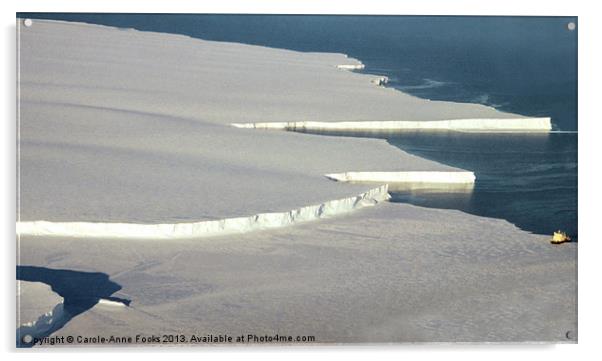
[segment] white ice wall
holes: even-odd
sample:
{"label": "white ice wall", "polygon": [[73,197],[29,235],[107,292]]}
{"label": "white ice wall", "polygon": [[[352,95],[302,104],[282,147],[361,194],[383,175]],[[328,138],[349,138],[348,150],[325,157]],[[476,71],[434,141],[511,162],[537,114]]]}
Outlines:
{"label": "white ice wall", "polygon": [[532,131],[539,132],[546,132],[552,130],[551,119],[548,117],[539,117],[537,118],[508,118],[504,119],[488,118],[462,119],[441,120],[433,121],[352,121],[330,122],[309,121],[293,122],[269,122],[247,123],[232,123],[234,127],[240,128],[285,130],[298,131],[309,130],[326,131],[330,130],[337,131],[376,131],[381,130],[385,131],[406,130],[449,130],[483,132],[504,132],[513,131],[528,132]]}
{"label": "white ice wall", "polygon": [[389,199],[388,186],[383,185],[356,196],[328,201],[320,204],[303,207],[285,212],[263,213],[247,217],[228,218],[219,220],[188,223],[158,224],[113,223],[89,222],[54,222],[42,221],[18,222],[16,226],[18,235],[77,237],[111,238],[154,239],[195,238],[247,232],[257,230],[284,227],[298,223],[320,219],[347,213],[357,209],[371,206]]}
{"label": "white ice wall", "polygon": [[337,68],[341,69],[350,70],[360,70],[365,68],[365,65],[361,63],[359,64],[345,64],[337,65]]}
{"label": "white ice wall", "polygon": [[327,174],[325,176],[330,179],[342,182],[375,182],[398,183],[416,183],[467,184],[472,184],[475,180],[475,176],[473,172],[462,172],[418,171],[416,172],[351,172]]}

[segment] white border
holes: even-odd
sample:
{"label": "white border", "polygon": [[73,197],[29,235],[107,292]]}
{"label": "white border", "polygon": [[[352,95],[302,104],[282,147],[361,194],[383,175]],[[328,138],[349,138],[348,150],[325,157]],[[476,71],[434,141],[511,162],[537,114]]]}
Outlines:
{"label": "white border", "polygon": [[422,15],[426,14],[465,15],[538,15],[569,16],[576,15],[576,11],[587,7],[576,2],[551,0],[539,3],[532,1],[509,0],[484,3],[477,0],[457,0],[452,3],[448,0],[411,1],[397,2],[382,0],[361,1],[345,0],[316,1],[304,0],[227,0],[196,2],[184,0],[175,0],[165,1],[149,0],[142,2],[134,0],[108,0],[102,1],[96,0],[81,2],[74,5],[72,1],[64,0],[45,1],[41,0],[23,0],[18,5],[18,11],[56,12],[97,11],[109,12],[206,13],[306,14],[389,14]]}
{"label": "white border", "polygon": [[[552,15],[579,16],[579,220],[579,345],[535,346],[424,346],[358,347],[315,349],[304,349],[305,355],[287,353],[286,357],[301,359],[318,356],[328,358],[363,359],[376,352],[379,358],[388,359],[417,356],[460,358],[464,360],[480,360],[485,357],[494,360],[507,360],[509,356],[544,357],[548,360],[581,358],[597,352],[596,345],[600,331],[600,308],[602,304],[599,288],[601,246],[600,229],[597,225],[597,205],[600,200],[600,184],[599,157],[602,153],[598,139],[602,122],[596,108],[602,82],[599,67],[602,62],[600,53],[601,13],[596,9],[595,2],[507,0],[503,1],[445,0],[392,2],[387,0],[313,2],[309,0],[218,0],[207,2],[195,2],[183,0],[154,1],[150,0],[93,0],[77,2],[66,0],[11,0],[2,2],[2,23],[4,45],[2,63],[4,85],[2,89],[3,129],[3,204],[2,213],[5,275],[2,302],[3,320],[15,320],[14,282],[15,248],[14,236],[15,208],[15,19],[15,11],[92,12],[98,11],[105,12],[271,13],[308,14],[324,13],[339,14],[420,14],[473,15]],[[285,350],[257,348],[252,350],[245,349],[197,350],[193,352],[177,352],[177,356],[195,359],[245,353],[244,357],[250,359],[281,359]],[[45,351],[44,355],[37,353],[19,354],[23,358],[81,359],[80,351],[63,352]],[[5,353],[13,350],[15,326],[14,322],[3,322],[1,338]],[[146,352],[144,358],[165,359],[165,349],[151,353],[147,350],[121,350],[119,353]],[[94,359],[105,359],[116,355],[85,355]],[[396,355],[400,350],[405,354]]]}

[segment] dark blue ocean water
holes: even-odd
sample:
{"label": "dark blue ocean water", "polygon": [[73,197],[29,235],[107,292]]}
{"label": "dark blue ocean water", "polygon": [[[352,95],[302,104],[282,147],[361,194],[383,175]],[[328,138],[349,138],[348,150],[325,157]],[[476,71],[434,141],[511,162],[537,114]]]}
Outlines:
{"label": "dark blue ocean water", "polygon": [[384,138],[391,144],[410,153],[442,163],[473,171],[477,177],[473,189],[454,189],[445,191],[434,189],[406,190],[391,190],[392,201],[434,208],[457,209],[472,214],[494,218],[505,219],[522,229],[539,234],[550,234],[558,229],[564,230],[576,239],[578,235],[577,222],[577,133],[525,134],[490,134],[450,132],[408,132],[384,134],[369,133],[363,134],[338,132],[338,135],[373,137]]}
{"label": "dark blue ocean water", "polygon": [[[209,40],[230,41],[303,51],[340,52],[359,59],[366,65],[364,72],[388,76],[391,82],[387,85],[423,98],[485,104],[507,111],[536,116],[551,116],[555,130],[577,131],[577,29],[571,31],[567,27],[568,22],[578,23],[575,17],[482,17],[388,16],[311,16],[94,14],[19,13],[18,17],[44,18],[92,23],[143,30],[182,34]],[[478,183],[470,194],[419,192],[394,194],[394,200],[430,207],[456,208],[470,213],[506,219],[528,231],[548,234],[559,227],[577,235],[577,134],[554,134],[543,136],[499,135],[477,135],[453,133],[406,133],[382,135],[392,144],[406,151],[444,163],[475,171]]]}

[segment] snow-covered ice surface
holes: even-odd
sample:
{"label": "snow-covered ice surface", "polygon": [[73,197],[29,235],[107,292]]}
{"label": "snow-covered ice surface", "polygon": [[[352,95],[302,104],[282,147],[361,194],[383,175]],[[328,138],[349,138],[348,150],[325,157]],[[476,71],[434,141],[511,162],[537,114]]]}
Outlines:
{"label": "snow-covered ice surface", "polygon": [[[304,53],[237,44],[204,41],[183,36],[143,32],[92,25],[35,20],[30,28],[19,26],[20,204],[19,221],[69,222],[186,223],[279,212],[361,194],[375,185],[332,182],[324,174],[359,172],[463,171],[406,154],[382,140],[324,136],[231,127],[231,123],[265,122],[417,121],[482,118],[514,119],[520,117],[480,105],[426,101],[371,83],[375,77],[336,67],[361,64],[341,54]],[[148,242],[133,240],[21,236],[19,263],[57,269],[106,273],[131,303],[129,307],[108,307],[102,302],[71,320],[55,334],[104,335],[148,333],[237,333],[315,335],[318,342],[455,341],[576,341],[576,243],[552,247],[545,237],[528,234],[504,221],[476,217],[452,210],[424,209],[407,205],[386,203],[340,217],[273,230],[199,239]]]}
{"label": "snow-covered ice surface", "polygon": [[101,270],[122,287],[121,293],[133,300],[128,308],[109,308],[98,305],[70,321],[56,335],[123,335],[176,333],[185,335],[214,333],[247,334],[315,335],[318,342],[501,341],[536,341],[575,342],[577,337],[576,298],[576,243],[552,246],[547,237],[525,233],[506,221],[476,217],[458,211],[421,208],[405,204],[386,203],[380,206],[363,209],[348,216],[281,229],[199,240],[173,240],[149,244],[145,241],[95,240],[71,238],[21,237],[21,256],[24,263],[83,271]]}
{"label": "snow-covered ice surface", "polygon": [[58,327],[62,326],[69,317],[64,310],[64,302],[63,298],[53,291],[49,285],[39,282],[31,282],[17,280],[17,324],[16,337],[17,345],[21,347],[31,345],[35,340],[49,335]]}
{"label": "snow-covered ice surface", "polygon": [[480,118],[529,118],[514,114],[501,112],[485,105],[423,100],[392,89],[376,86],[370,81],[378,76],[337,69],[338,64],[359,64],[359,61],[341,54],[325,53],[308,53],[241,44],[206,41],[180,35],[144,32],[93,25],[52,21],[36,20],[31,28],[21,27],[21,52],[23,92],[31,100],[45,100],[67,105],[76,104],[109,109],[160,115],[219,124],[269,122],[314,121],[423,121]]}
{"label": "snow-covered ice surface", "polygon": [[63,298],[51,290],[50,286],[40,282],[17,281],[17,305],[18,309],[17,318],[17,324],[20,325],[34,322],[42,315],[47,313],[53,309],[54,307],[63,302]]}

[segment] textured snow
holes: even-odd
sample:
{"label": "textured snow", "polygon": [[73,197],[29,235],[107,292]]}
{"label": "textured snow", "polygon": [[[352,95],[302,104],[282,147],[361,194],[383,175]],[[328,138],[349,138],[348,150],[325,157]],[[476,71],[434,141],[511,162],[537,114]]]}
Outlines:
{"label": "textured snow", "polygon": [[50,237],[21,237],[22,262],[55,268],[104,272],[124,288],[120,292],[133,300],[130,306],[118,310],[97,306],[71,320],[57,335],[197,334],[201,333],[315,335],[318,342],[505,341],[534,341],[575,342],[577,338],[576,261],[577,244],[551,245],[548,236],[533,235],[522,231],[505,221],[472,216],[458,211],[421,208],[405,204],[385,203],[376,207],[365,208],[346,216],[279,229],[205,239],[147,243],[114,239],[97,240]]}

